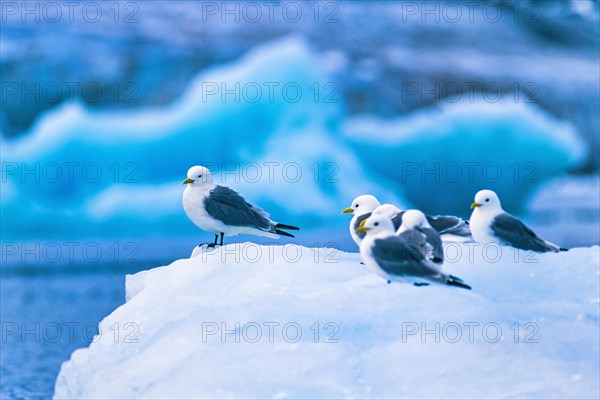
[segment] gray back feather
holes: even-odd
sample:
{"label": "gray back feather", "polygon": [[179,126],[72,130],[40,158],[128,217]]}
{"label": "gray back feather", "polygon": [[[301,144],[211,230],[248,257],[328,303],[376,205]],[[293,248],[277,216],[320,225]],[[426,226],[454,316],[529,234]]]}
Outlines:
{"label": "gray back feather", "polygon": [[443,263],[443,257],[444,257],[442,240],[437,232],[431,228],[418,228],[414,229],[410,229],[400,234],[399,237],[407,242],[419,247],[420,250],[424,258],[435,262],[439,264]]}
{"label": "gray back feather", "polygon": [[401,239],[407,243],[412,245],[417,248],[418,248],[423,258],[427,258],[428,253],[430,253],[430,249],[428,249],[427,241],[426,240],[426,236],[422,233],[414,229],[410,229],[405,231],[398,235]]}
{"label": "gray back feather", "polygon": [[431,246],[431,260],[435,260],[436,263],[442,263],[444,258],[444,254],[442,241],[440,236],[436,230],[431,228],[422,228],[418,230],[425,234],[427,243]]}
{"label": "gray back feather", "polygon": [[230,226],[239,226],[256,228],[262,230],[275,232],[273,226],[269,219],[268,214],[261,209],[246,202],[244,198],[232,189],[217,185],[204,200],[204,205],[207,212],[210,216]]}
{"label": "gray back feather", "polygon": [[495,217],[491,225],[491,229],[503,245],[508,245],[519,249],[540,252],[556,251],[556,249],[537,236],[531,229],[518,219],[507,213],[503,213]]}
{"label": "gray back feather", "polygon": [[[391,275],[410,277],[419,277],[431,279],[439,279],[442,274],[437,270],[427,265],[420,247],[422,243],[416,244],[411,243],[404,240],[398,236],[392,236],[375,240],[372,249],[372,254],[379,267],[387,273]],[[422,242],[425,242],[423,238]]]}
{"label": "gray back feather", "polygon": [[430,225],[440,234],[444,234],[449,233],[460,236],[467,237],[471,235],[470,229],[468,223],[462,219],[458,217],[452,216],[427,216],[427,219]]}

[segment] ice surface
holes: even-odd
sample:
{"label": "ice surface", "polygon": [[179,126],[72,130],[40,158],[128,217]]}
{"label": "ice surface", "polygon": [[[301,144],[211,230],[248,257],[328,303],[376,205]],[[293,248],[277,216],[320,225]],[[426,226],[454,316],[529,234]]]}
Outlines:
{"label": "ice surface", "polygon": [[457,245],[447,248],[445,271],[459,276],[474,287],[472,291],[435,286],[417,288],[404,284],[386,285],[385,281],[367,272],[359,262],[359,255],[323,248],[268,246],[246,243],[229,245],[212,252],[195,250],[193,257],[127,277],[127,302],[100,323],[100,334],[89,348],[77,350],[62,368],[56,384],[55,398],[405,398],[599,398],[599,275],[600,247],[579,248],[560,254],[525,254],[505,248],[497,259],[497,248]]}

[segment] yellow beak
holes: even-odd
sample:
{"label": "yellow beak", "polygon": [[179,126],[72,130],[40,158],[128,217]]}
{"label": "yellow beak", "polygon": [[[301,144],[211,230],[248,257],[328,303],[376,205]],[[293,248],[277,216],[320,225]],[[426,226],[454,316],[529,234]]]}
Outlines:
{"label": "yellow beak", "polygon": [[183,183],[183,185],[193,183],[193,180],[189,178],[188,178],[184,181],[183,181],[182,185]]}
{"label": "yellow beak", "polygon": [[350,207],[349,207],[347,208],[346,208],[343,210],[342,211],[343,214],[352,213],[354,212],[354,209]]}
{"label": "yellow beak", "polygon": [[365,224],[368,218],[364,218],[366,219],[361,220],[359,224],[359,227],[363,227]]}
{"label": "yellow beak", "polygon": [[474,202],[473,202],[470,207],[470,208],[474,209],[472,208],[480,207],[481,205],[480,203]]}
{"label": "yellow beak", "polygon": [[356,232],[359,233],[365,233],[370,230],[370,228],[360,225],[360,226],[356,228]]}

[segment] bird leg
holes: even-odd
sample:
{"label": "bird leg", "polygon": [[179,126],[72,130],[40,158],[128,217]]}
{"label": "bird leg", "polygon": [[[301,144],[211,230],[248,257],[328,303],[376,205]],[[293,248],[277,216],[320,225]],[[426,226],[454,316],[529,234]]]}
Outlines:
{"label": "bird leg", "polygon": [[217,246],[218,236],[219,235],[215,234],[215,238],[214,243],[209,243],[207,246],[207,248],[215,248]]}
{"label": "bird leg", "polygon": [[[220,234],[220,246],[224,245],[223,244],[224,233],[222,231]],[[215,245],[216,243],[216,236],[215,238]]]}

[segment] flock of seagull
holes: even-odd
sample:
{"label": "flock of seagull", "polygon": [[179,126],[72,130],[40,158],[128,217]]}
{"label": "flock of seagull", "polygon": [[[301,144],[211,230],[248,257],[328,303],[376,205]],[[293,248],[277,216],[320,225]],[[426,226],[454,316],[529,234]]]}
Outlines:
{"label": "flock of seagull", "polygon": [[[504,211],[496,193],[490,190],[480,190],[471,205],[473,212],[469,221],[453,216],[429,216],[418,210],[402,210],[391,204],[381,204],[374,196],[367,194],[356,197],[350,206],[341,212],[353,214],[349,227],[351,237],[359,247],[362,260],[370,271],[386,279],[388,283],[401,281],[423,286],[433,283],[468,289],[472,288],[458,277],[443,273],[441,269],[444,259],[443,241],[452,242],[474,241],[482,244],[493,243],[518,249],[537,252],[556,252],[568,250],[540,238],[520,220]],[[183,194],[183,207],[190,220],[201,229],[214,234],[216,239],[206,247],[223,246],[223,237],[247,234],[277,238],[281,236],[294,237],[289,231],[300,230],[296,226],[279,223],[270,219],[270,215],[259,207],[248,203],[240,194],[229,188],[214,184],[210,171],[202,166],[194,166],[188,170],[187,177],[183,184],[187,186]]]}
{"label": "flock of seagull", "polygon": [[360,195],[352,201],[352,205],[341,212],[354,214],[349,226],[351,236],[360,249],[361,258],[369,270],[389,281],[407,281],[417,286],[421,286],[433,283],[472,289],[458,277],[445,274],[440,270],[444,260],[444,253],[442,241],[455,242],[473,241],[484,244],[491,243],[529,251],[542,252],[557,252],[566,250],[539,237],[520,220],[505,212],[496,193],[490,190],[481,190],[476,195],[471,207],[473,211],[470,222],[454,216],[429,216],[416,209],[403,211],[391,204],[381,204],[373,195]]}

